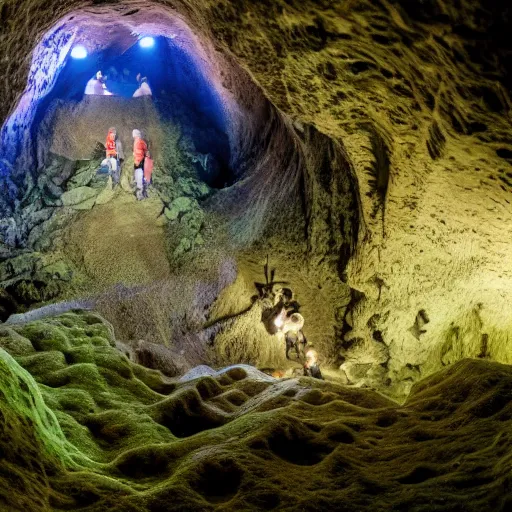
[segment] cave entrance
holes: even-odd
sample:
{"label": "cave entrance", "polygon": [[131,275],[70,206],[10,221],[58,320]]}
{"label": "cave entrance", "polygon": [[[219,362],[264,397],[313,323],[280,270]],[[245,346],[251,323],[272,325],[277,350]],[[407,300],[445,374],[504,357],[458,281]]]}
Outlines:
{"label": "cave entrance", "polygon": [[[137,37],[122,29],[114,29],[115,38],[99,51],[87,54],[82,60],[68,57],[60,72],[53,88],[38,104],[31,131],[40,168],[48,163],[47,152],[72,160],[86,160],[92,157],[96,147],[103,142],[110,126],[115,126],[125,149],[125,153],[130,154],[132,129],[140,129],[148,140],[153,154],[167,160],[170,166],[176,155],[164,155],[166,151],[183,153],[181,160],[188,160],[200,179],[213,188],[220,188],[233,184],[233,174],[230,168],[231,154],[227,122],[221,101],[203,70],[199,69],[190,55],[172,38],[161,36],[154,38],[154,45],[148,48],[141,46]],[[84,94],[88,81],[100,70],[106,79],[105,84],[111,96],[96,96]],[[147,78],[153,96],[132,97],[138,87],[137,74]],[[176,140],[172,147],[165,143],[170,131]]]}

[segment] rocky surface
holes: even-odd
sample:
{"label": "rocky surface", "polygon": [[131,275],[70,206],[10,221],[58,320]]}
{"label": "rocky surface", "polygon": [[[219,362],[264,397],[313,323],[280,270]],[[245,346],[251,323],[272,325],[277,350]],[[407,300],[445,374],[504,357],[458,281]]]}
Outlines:
{"label": "rocky surface", "polygon": [[[155,34],[177,34],[182,49],[198,57],[228,115],[235,173],[248,179],[237,185],[239,193],[221,205],[226,209],[244,205],[240,223],[233,228],[237,239],[261,237],[261,227],[283,204],[297,201],[297,184],[304,183],[303,199],[309,263],[323,267],[318,284],[322,287],[330,275],[336,275],[353,289],[352,300],[330,299],[337,303],[331,339],[339,348],[339,362],[350,381],[373,385],[389,385],[398,394],[403,394],[414,380],[463,356],[479,356],[509,363],[510,327],[510,200],[509,95],[510,77],[506,71],[511,52],[505,36],[509,11],[498,2],[462,2],[457,10],[443,2],[425,1],[416,11],[405,2],[258,2],[193,4],[176,2],[171,10],[157,3],[141,11],[136,0],[114,6],[102,2],[89,9],[81,2],[63,1],[50,17],[44,15],[50,4],[30,1],[30,12],[2,6],[2,17],[11,20],[1,42],[9,55],[36,46],[46,29],[68,12],[76,18],[62,18],[63,25],[94,20],[91,31],[110,21],[116,8],[128,15],[121,22],[128,25],[158,16],[162,23],[150,25]],[[29,224],[19,221],[22,209],[1,219],[5,244],[19,244],[35,229],[31,242],[37,246],[39,227],[59,204],[61,184],[45,179],[37,185],[47,191],[46,204]],[[1,133],[7,149],[33,113],[29,102],[46,93],[54,82],[42,80],[33,70],[29,73],[28,88],[19,109]],[[34,55],[50,74],[58,70],[70,40],[49,31]],[[197,210],[181,214],[179,228],[185,234],[175,247],[177,257],[202,244],[201,215]],[[27,81],[27,61],[11,60],[9,90],[5,90],[0,118],[12,111]],[[4,185],[9,196],[30,190],[25,171],[16,168]],[[30,34],[13,28],[32,13],[38,20]],[[181,195],[165,198],[168,213],[174,220],[176,202]],[[261,140],[267,132],[270,142],[263,153]],[[261,92],[280,110],[279,115],[269,106]],[[260,168],[249,156],[259,157]],[[52,44],[63,52],[51,53]],[[79,203],[88,208],[93,199]],[[109,44],[99,36],[100,46]]]}
{"label": "rocky surface", "polygon": [[0,480],[0,501],[6,510],[136,510],[327,510],[506,510],[510,505],[510,424],[512,416],[512,373],[509,366],[466,359],[416,385],[405,404],[398,405],[376,393],[307,378],[276,380],[247,367],[231,367],[216,373],[204,366],[176,381],[132,362],[116,349],[110,326],[94,313],[68,313],[58,318],[0,329],[1,446],[3,458]]}
{"label": "rocky surface", "polygon": [[[425,1],[241,1],[109,2],[6,0],[0,8],[0,53],[6,56],[7,81],[2,82],[0,165],[0,318],[52,300],[96,295],[94,303],[124,341],[120,347],[140,362],[175,376],[203,363],[219,367],[239,362],[278,368],[285,364],[283,340],[267,331],[261,319],[274,304],[254,295],[263,285],[263,266],[270,256],[271,284],[291,288],[305,318],[305,335],[320,353],[325,375],[353,387],[290,380],[269,385],[278,391],[289,386],[297,395],[253,394],[270,417],[268,429],[257,432],[260,416],[233,418],[242,402],[225,407],[224,398],[254,384],[248,376],[215,395],[223,405],[211,414],[208,395],[178,403],[193,419],[190,424],[215,426],[208,435],[195,431],[201,443],[210,438],[204,462],[195,442],[163,450],[162,469],[148,476],[147,453],[155,442],[175,442],[175,431],[151,413],[147,435],[130,458],[132,429],[111,424],[103,403],[92,405],[105,422],[108,442],[122,443],[105,456],[105,444],[91,440],[102,427],[77,426],[81,455],[62,436],[51,414],[35,399],[41,419],[20,419],[18,394],[9,403],[12,425],[48,429],[27,437],[23,453],[49,453],[42,478],[20,477],[31,501],[44,507],[137,510],[141,499],[151,511],[168,505],[169,488],[176,506],[209,509],[311,509],[376,507],[369,495],[382,495],[382,509],[468,509],[507,509],[509,444],[506,434],[510,377],[507,368],[491,362],[511,363],[512,301],[512,147],[510,143],[510,7],[496,0]],[[177,51],[188,55],[195,97],[215,97],[227,128],[223,134],[205,113],[187,111],[173,93],[155,102],[97,101],[50,101],[71,45],[94,38],[97,52],[128,49],[138,26],[152,34],[166,36]],[[149,201],[133,207],[130,171],[125,171],[115,192],[108,177],[97,174],[104,134],[114,120],[128,149],[134,122],[145,124],[155,145],[155,171]],[[63,351],[38,352],[31,370],[37,379],[75,366],[69,347],[88,343],[61,334],[61,320],[47,341]],[[31,357],[32,335],[10,330],[3,337],[16,358]],[[197,148],[195,141],[228,139],[229,167]],[[84,491],[73,478],[83,473],[62,473],[64,451],[93,479]],[[237,483],[216,495],[207,482],[220,465],[225,460],[226,481]],[[94,396],[107,385],[97,377],[95,348],[86,348]],[[137,405],[128,422],[150,402],[120,385],[114,392]],[[31,394],[37,395],[35,384],[8,358],[5,382],[20,374]],[[45,386],[42,395],[65,426],[74,425]],[[352,443],[333,426],[350,410]],[[126,474],[116,465],[118,456],[141,466],[142,474]],[[121,373],[136,380],[147,373],[123,359]],[[403,407],[356,387],[374,388],[401,401],[413,390]],[[252,427],[263,444],[260,453],[250,446]],[[222,451],[235,437],[237,460]],[[296,458],[296,445],[305,446],[307,464]],[[223,386],[221,376],[211,375],[206,386]],[[22,492],[12,507],[27,508]],[[311,392],[322,405],[301,400]],[[85,329],[84,318],[65,317]],[[152,411],[165,409],[153,395]],[[456,427],[461,436],[454,440],[449,432]],[[15,353],[17,342],[28,354]],[[387,464],[397,464],[390,477]]]}

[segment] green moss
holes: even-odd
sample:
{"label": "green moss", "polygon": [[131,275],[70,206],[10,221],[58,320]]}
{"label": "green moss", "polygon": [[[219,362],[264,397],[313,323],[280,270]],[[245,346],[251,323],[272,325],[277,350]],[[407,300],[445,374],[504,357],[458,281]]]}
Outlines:
{"label": "green moss", "polygon": [[14,329],[7,327],[0,327],[0,347],[4,349],[12,355],[15,356],[21,356],[30,354],[36,352],[30,340],[17,333]]}
{"label": "green moss", "polygon": [[[506,434],[512,421],[511,397],[512,371],[507,367],[480,361],[461,363],[417,386],[410,401],[402,407],[369,390],[355,389],[306,378],[268,382],[249,378],[246,370],[235,367],[219,376],[208,376],[185,382],[171,381],[157,372],[132,363],[115,348],[108,323],[91,337],[83,334],[98,321],[86,313],[73,313],[19,329],[50,349],[16,357],[17,361],[0,348],[0,448],[4,457],[0,471],[0,501],[9,510],[147,511],[152,510],[266,510],[329,509],[342,502],[358,510],[374,509],[376,492],[386,503],[386,509],[414,508],[411,504],[426,503],[414,483],[421,483],[428,495],[440,496],[455,509],[466,503],[468,488],[479,509],[488,509],[508,484],[506,471],[496,471],[497,460],[492,457],[498,442],[504,462],[512,449]],[[5,343],[10,331],[3,330],[3,346],[14,347],[16,340],[28,340],[12,330],[11,343]],[[52,348],[59,345],[68,346],[64,352]],[[59,342],[52,343],[50,332],[55,334]]]}
{"label": "green moss", "polygon": [[58,350],[63,351],[71,347],[66,334],[63,329],[58,326],[47,323],[36,321],[20,327],[13,328],[20,334],[30,340],[36,351]]}

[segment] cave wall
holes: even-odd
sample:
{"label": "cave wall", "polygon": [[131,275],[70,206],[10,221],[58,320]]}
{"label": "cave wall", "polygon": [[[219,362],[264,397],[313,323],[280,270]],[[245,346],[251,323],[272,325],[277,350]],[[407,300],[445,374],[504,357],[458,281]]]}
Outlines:
{"label": "cave wall", "polygon": [[[54,12],[52,2],[32,1],[15,11],[13,1],[2,4],[1,18],[11,20],[0,42],[4,55],[24,55],[60,16],[83,7],[86,14],[139,16],[140,26],[156,30],[155,14],[166,11],[186,22],[208,53],[211,75],[234,100],[227,106],[235,133],[255,134],[256,126],[243,127],[243,108],[261,112],[266,107],[253,94],[252,85],[229,72],[231,61],[241,65],[274,105],[302,130],[308,125],[334,140],[333,147],[321,142],[316,146],[332,158],[344,153],[345,165],[324,164],[320,154],[310,160],[318,164],[318,183],[327,168],[357,176],[357,186],[347,187],[357,195],[352,204],[360,203],[359,241],[345,270],[338,272],[356,292],[350,315],[339,320],[344,369],[351,380],[364,383],[373,366],[383,367],[387,384],[403,378],[410,381],[462,356],[484,357],[510,363],[511,302],[512,150],[510,143],[510,79],[507,69],[511,53],[506,37],[511,9],[496,2],[459,1],[456,5],[438,0],[428,0],[413,8],[406,1],[267,1],[139,2],[60,2]],[[326,198],[326,191],[316,196],[308,189],[310,226],[322,226],[311,245],[313,256],[347,250],[335,243],[326,251],[323,240],[336,240],[340,227],[340,217],[327,217],[317,198]],[[19,102],[29,73],[28,58],[10,59],[6,72],[13,79],[0,85],[4,101],[0,107],[0,118],[5,120]],[[33,30],[19,30],[29,23]],[[245,143],[239,138],[232,147]],[[368,360],[367,353],[379,354]],[[348,259],[337,254],[336,261]]]}

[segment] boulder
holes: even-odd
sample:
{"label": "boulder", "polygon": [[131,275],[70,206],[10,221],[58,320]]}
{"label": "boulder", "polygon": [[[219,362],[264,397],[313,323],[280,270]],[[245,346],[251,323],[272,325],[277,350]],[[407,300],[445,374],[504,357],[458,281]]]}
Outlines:
{"label": "boulder", "polygon": [[192,211],[195,202],[196,206],[198,202],[194,200],[189,197],[178,197],[164,211],[164,215],[171,221],[175,220],[179,218],[181,214]]}
{"label": "boulder", "polygon": [[90,163],[87,167],[82,168],[78,170],[75,174],[68,182],[67,186],[68,190],[71,190],[87,186],[92,181],[96,174],[97,166]]}
{"label": "boulder", "polygon": [[97,198],[93,197],[92,198],[81,203],[74,205],[72,205],[72,208],[76,210],[88,210],[92,209],[95,204]]}
{"label": "boulder", "polygon": [[60,167],[58,172],[52,175],[51,180],[54,185],[59,187],[63,185],[72,175],[75,170],[76,162],[66,159]]}
{"label": "boulder", "polygon": [[51,199],[55,199],[59,198],[62,194],[63,192],[62,188],[57,185],[51,181],[48,181],[45,185],[43,191],[43,198],[44,200],[46,195],[47,196]]}
{"label": "boulder", "polygon": [[62,202],[64,206],[70,206],[74,209],[89,209],[93,207],[96,200],[98,194],[98,190],[90,187],[83,186],[75,188],[64,193],[61,197]]}
{"label": "boulder", "polygon": [[99,194],[96,199],[95,205],[96,204],[100,205],[105,204],[112,200],[115,194],[115,193],[112,186],[112,177],[109,176],[107,183],[105,187]]}

